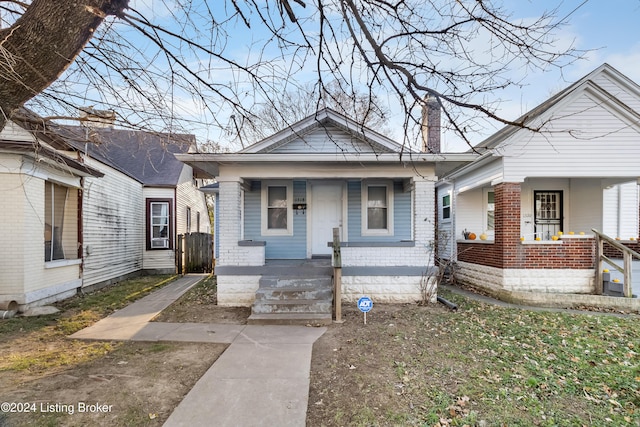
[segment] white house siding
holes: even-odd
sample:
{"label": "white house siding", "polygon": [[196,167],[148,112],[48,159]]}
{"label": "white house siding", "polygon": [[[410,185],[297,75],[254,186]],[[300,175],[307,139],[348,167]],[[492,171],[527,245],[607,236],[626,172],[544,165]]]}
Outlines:
{"label": "white house siding", "polygon": [[621,81],[610,73],[606,71],[593,76],[593,81],[604,90],[624,103],[635,111],[640,112],[640,94],[637,87],[633,82],[628,82],[624,77]]}
{"label": "white house siding", "polygon": [[0,133],[0,138],[4,140],[17,141],[22,141],[20,142],[29,141],[35,141],[36,140],[33,134],[11,121],[7,121],[5,126]]}
{"label": "white house siding", "polygon": [[[454,248],[455,246],[452,237],[454,233],[453,226],[455,221],[453,221],[455,209],[454,205],[455,201],[453,197],[453,185],[449,184],[442,184],[437,189],[437,195],[436,199],[438,208],[437,212],[438,218],[438,233],[439,245],[438,252],[440,257],[444,259],[455,259]],[[442,201],[444,196],[450,195],[451,204],[450,215],[449,219],[443,219],[443,210]]]}
{"label": "white house siding", "polygon": [[[521,182],[526,177],[610,177],[637,177],[640,157],[640,144],[638,144],[638,130],[632,121],[624,117],[622,113],[611,113],[615,109],[610,101],[602,99],[590,90],[574,98],[570,97],[558,105],[552,116],[543,116],[542,120],[553,119],[544,129],[552,132],[534,133],[522,130],[504,142],[496,151],[504,154],[504,182]],[[616,147],[615,150],[607,147]]]}
{"label": "white house siding", "polygon": [[84,251],[83,274],[83,286],[89,286],[115,279],[142,269],[143,250],[145,243],[145,208],[139,204],[143,196],[142,184],[135,180],[99,162],[88,159],[86,163],[90,166],[103,172],[104,176],[100,178],[85,178],[83,201],[83,243]]}
{"label": "white house siding", "polygon": [[139,207],[145,216],[143,229],[145,238],[143,246],[143,269],[161,272],[171,272],[175,271],[175,244],[175,235],[173,236],[172,249],[150,250],[146,250],[146,227],[149,225],[146,217],[146,200],[151,198],[166,199],[170,199],[173,212],[173,228],[175,232],[176,223],[175,188],[163,188],[145,187],[143,190],[143,204]]}
{"label": "white house siding", "polygon": [[[79,185],[79,179],[45,167],[34,166],[30,161],[20,156],[2,155],[0,159],[0,192],[3,198],[3,221],[0,221],[0,232],[5,243],[0,248],[0,303],[15,301],[20,305],[31,304],[36,305],[64,298],[75,292],[81,285],[79,260],[63,260],[44,263],[44,201],[45,181],[49,179]],[[71,234],[71,238],[78,237],[73,230],[77,230],[76,215],[70,211],[77,206],[77,190],[70,188],[66,214],[68,218],[64,225]],[[77,238],[75,244],[66,241],[67,250],[77,248]],[[70,253],[69,257],[74,257],[74,253]]]}
{"label": "white house siding", "polygon": [[592,227],[601,230],[603,222],[603,195],[601,179],[570,179],[569,184],[568,205],[569,209],[565,216],[569,219],[564,231],[584,232],[590,235]]}
{"label": "white house siding", "polygon": [[464,238],[463,233],[464,229],[479,236],[483,233],[485,228],[483,214],[483,188],[475,188],[475,189],[456,194],[456,211],[457,215],[455,219],[456,223],[451,238],[458,240]]}
{"label": "white house siding", "polygon": [[[193,174],[192,169],[189,165],[184,165],[179,180],[176,191],[177,197],[177,212],[176,216],[177,226],[177,234],[183,234],[187,232],[186,226],[187,224],[187,207],[189,207],[191,212],[191,232],[211,233],[211,227],[204,193],[199,190],[194,184],[192,178]],[[197,214],[200,213],[200,230],[197,229]]]}
{"label": "white house siding", "polygon": [[604,189],[603,213],[604,219],[602,229],[604,233],[611,237],[619,237],[626,240],[632,237],[638,237],[638,186],[635,181],[623,184],[614,185]]}

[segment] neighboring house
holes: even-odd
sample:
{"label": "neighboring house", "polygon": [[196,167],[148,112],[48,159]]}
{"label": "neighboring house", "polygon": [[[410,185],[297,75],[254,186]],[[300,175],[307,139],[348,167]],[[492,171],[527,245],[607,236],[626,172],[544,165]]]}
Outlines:
{"label": "neighboring house", "polygon": [[0,134],[0,191],[6,203],[0,228],[7,242],[0,251],[0,302],[2,306],[23,309],[30,305],[39,305],[65,298],[84,288],[101,286],[140,272],[175,272],[175,240],[177,234],[192,231],[210,232],[206,203],[193,178],[191,168],[176,160],[172,153],[187,152],[193,141],[192,137],[144,133],[109,128],[60,127],[33,116],[33,120],[18,123],[10,122]]}
{"label": "neighboring house", "polygon": [[[633,246],[638,236],[639,210],[638,185],[640,173],[640,87],[609,65],[605,64],[524,115],[525,126],[541,129],[539,133],[510,126],[504,128],[475,147],[481,157],[443,177],[437,185],[439,248],[439,257],[457,262],[457,276],[462,282],[504,295],[521,291],[549,293],[593,293],[595,289],[595,246],[592,228]],[[475,233],[477,240],[464,240],[464,231]]]}
{"label": "neighboring house", "polygon": [[287,274],[284,261],[331,258],[332,229],[340,228],[343,299],[352,301],[365,294],[380,302],[419,301],[421,279],[433,262],[429,255],[429,247],[433,243],[435,226],[434,186],[439,168],[452,168],[477,156],[467,154],[449,155],[437,154],[440,148],[431,149],[432,153],[415,152],[329,109],[325,109],[237,153],[179,155],[178,158],[193,166],[197,174],[217,180],[215,224],[216,234],[218,300],[221,305],[251,305],[255,299],[261,276]]}

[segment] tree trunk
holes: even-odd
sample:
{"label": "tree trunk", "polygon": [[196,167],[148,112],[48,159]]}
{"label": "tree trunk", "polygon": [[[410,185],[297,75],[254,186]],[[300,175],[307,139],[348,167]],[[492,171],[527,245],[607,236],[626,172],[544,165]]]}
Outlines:
{"label": "tree trunk", "polygon": [[4,128],[7,119],[12,117],[15,111],[27,101],[41,92],[57,79],[74,60],[90,39],[96,29],[107,15],[119,15],[128,6],[128,0],[34,0],[27,8],[23,15],[9,28],[0,30],[0,131]]}

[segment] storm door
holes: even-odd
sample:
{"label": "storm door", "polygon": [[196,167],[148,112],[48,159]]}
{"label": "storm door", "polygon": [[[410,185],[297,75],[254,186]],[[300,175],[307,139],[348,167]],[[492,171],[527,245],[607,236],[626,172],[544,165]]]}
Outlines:
{"label": "storm door", "polygon": [[562,231],[562,207],[563,191],[534,191],[535,214],[534,218],[535,236],[539,237],[543,240],[551,240],[552,235],[557,235],[558,231]]}

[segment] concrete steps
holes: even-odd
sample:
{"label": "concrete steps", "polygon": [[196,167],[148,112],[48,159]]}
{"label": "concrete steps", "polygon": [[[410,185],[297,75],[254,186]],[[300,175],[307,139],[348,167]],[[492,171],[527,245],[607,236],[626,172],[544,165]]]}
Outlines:
{"label": "concrete steps", "polygon": [[331,277],[325,275],[313,277],[301,277],[293,275],[291,276],[264,276],[259,283],[259,288],[256,292],[256,298],[252,308],[252,313],[248,320],[248,324],[304,325],[308,324],[317,325],[323,325],[330,324],[332,320],[332,308],[333,300],[332,281]]}

